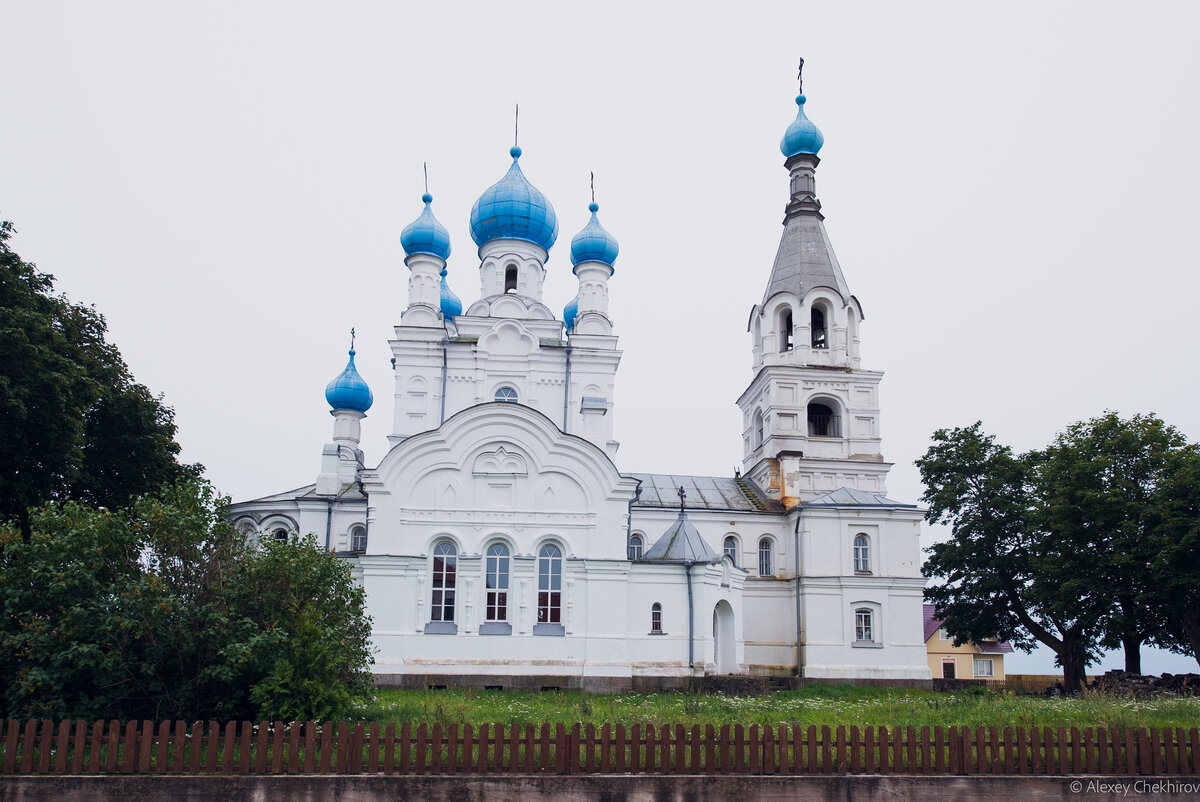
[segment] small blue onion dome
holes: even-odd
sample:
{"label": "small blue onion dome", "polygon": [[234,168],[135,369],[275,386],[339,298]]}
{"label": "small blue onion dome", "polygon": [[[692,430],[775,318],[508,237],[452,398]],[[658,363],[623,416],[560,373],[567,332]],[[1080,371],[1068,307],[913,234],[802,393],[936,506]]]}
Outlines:
{"label": "small blue onion dome", "polygon": [[423,210],[416,220],[404,228],[400,238],[402,246],[407,256],[419,253],[429,254],[447,261],[451,251],[449,231],[436,220],[431,210],[432,195],[427,193],[421,197],[425,205]]}
{"label": "small blue onion dome", "polygon": [[496,239],[515,239],[529,241],[548,251],[558,237],[558,223],[554,209],[542,193],[530,184],[521,171],[518,162],[522,150],[515,146],[509,150],[514,160],[506,175],[498,182],[487,189],[474,204],[470,216],[472,240],[479,246]]}
{"label": "small blue onion dome", "polygon": [[565,327],[568,331],[572,329],[578,313],[579,296],[578,295],[567,303],[563,311],[563,316]]}
{"label": "small blue onion dome", "polygon": [[355,349],[350,349],[349,354],[349,361],[344,371],[331,381],[327,386],[325,392],[326,399],[333,410],[349,410],[365,413],[373,404],[373,395],[367,384],[356,370],[354,361]]}
{"label": "small blue onion dome", "polygon": [[823,134],[812,121],[807,118],[804,109],[806,99],[805,95],[799,94],[795,101],[798,106],[798,113],[796,118],[787,128],[781,141],[780,148],[784,156],[788,158],[803,153],[816,155],[822,147],[824,140]]}
{"label": "small blue onion dome", "polygon": [[591,218],[587,225],[571,240],[571,261],[573,265],[591,261],[605,263],[612,267],[619,252],[619,247],[616,239],[603,228],[597,217],[599,206],[593,201],[588,208],[591,213]]}
{"label": "small blue onion dome", "polygon": [[447,282],[447,269],[443,268],[440,273],[441,277],[440,294],[440,306],[443,316],[448,319],[462,314],[463,308],[461,301],[450,289]]}

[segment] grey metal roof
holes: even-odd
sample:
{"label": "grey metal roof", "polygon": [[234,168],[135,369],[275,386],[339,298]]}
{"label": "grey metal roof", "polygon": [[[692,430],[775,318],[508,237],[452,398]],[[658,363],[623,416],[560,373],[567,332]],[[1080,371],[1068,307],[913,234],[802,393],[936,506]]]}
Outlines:
{"label": "grey metal roof", "polygon": [[836,290],[842,297],[843,301],[849,302],[850,292],[822,221],[817,214],[798,214],[787,220],[763,299],[763,305],[777,292],[791,292],[801,298],[814,287],[823,286]]}
{"label": "grey metal roof", "polygon": [[691,509],[740,511],[745,512],[783,513],[783,508],[778,502],[768,498],[746,477],[718,477],[635,473],[629,475],[641,481],[641,495],[635,503],[635,507],[678,507],[679,501],[677,491],[680,486],[686,491],[686,506]]}
{"label": "grey metal roof", "polygon": [[807,507],[819,506],[838,507],[873,507],[916,508],[915,504],[908,504],[892,500],[880,495],[873,494],[855,489],[843,487],[804,503],[802,506]]}
{"label": "grey metal roof", "polygon": [[[286,501],[291,501],[305,497],[318,497],[315,491],[316,483],[303,486],[292,490],[244,501],[235,502],[235,505],[253,504]],[[336,497],[340,499],[366,499],[365,495],[360,491],[357,483],[353,483],[343,487],[339,492]],[[319,498],[326,498],[324,495]]]}
{"label": "grey metal roof", "polygon": [[681,511],[678,518],[671,526],[644,554],[642,561],[658,561],[692,563],[715,563],[721,561],[721,555],[716,554],[708,545],[695,527],[687,518],[686,513]]}

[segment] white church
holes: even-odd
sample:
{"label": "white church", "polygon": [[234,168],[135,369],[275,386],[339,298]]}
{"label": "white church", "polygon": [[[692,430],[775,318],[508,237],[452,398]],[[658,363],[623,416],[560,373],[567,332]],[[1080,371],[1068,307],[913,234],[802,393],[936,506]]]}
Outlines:
{"label": "white church", "polygon": [[547,261],[560,231],[554,207],[523,175],[516,146],[508,172],[476,200],[469,222],[478,257],[480,297],[465,308],[446,283],[451,241],[424,194],[424,210],[400,235],[410,273],[408,303],[390,341],[394,368],[392,433],[379,464],[369,465],[360,446],[360,422],[373,406],[373,394],[355,369],[353,346],[345,369],[325,389],[334,423],[315,484],[231,506],[230,517],[245,532],[286,539],[290,532],[312,533],[350,563],[367,596],[378,684],[407,686],[564,687],[604,690],[679,688],[711,676],[742,675],[917,684],[930,679],[922,628],[921,510],[886,497],[889,468],[881,453],[879,373],[860,365],[862,306],[850,290],[826,234],[814,180],[824,136],[806,116],[801,93],[798,114],[781,141],[790,187],[782,238],[760,302],[749,311],[753,378],[741,394],[744,458],[741,473],[722,477],[633,473],[619,463],[614,427],[617,374],[622,353],[607,309],[619,244],[601,225],[593,202],[590,221],[569,243],[578,293],[558,317],[542,300]]}

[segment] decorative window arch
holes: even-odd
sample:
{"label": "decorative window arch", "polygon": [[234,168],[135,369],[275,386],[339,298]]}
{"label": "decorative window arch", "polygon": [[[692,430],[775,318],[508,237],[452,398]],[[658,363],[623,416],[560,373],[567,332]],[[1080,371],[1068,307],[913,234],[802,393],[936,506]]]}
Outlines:
{"label": "decorative window arch", "polygon": [[734,566],[738,566],[738,555],[739,549],[737,537],[733,535],[729,535],[724,538],[723,545],[723,554],[730,558]]}
{"label": "decorative window arch", "polygon": [[651,627],[650,634],[663,634],[663,623],[662,618],[663,612],[661,603],[656,602],[651,605]]}
{"label": "decorative window arch", "polygon": [[505,267],[504,290],[505,294],[517,292],[518,276],[518,267],[514,264],[509,264]]}
{"label": "decorative window arch", "polygon": [[870,537],[864,533],[858,533],[853,540],[853,563],[855,573],[871,573],[870,548]]}
{"label": "decorative window arch", "polygon": [[638,560],[642,558],[644,551],[644,541],[641,533],[634,533],[630,535],[627,547],[627,559],[631,561]]}
{"label": "decorative window arch", "polygon": [[516,389],[508,385],[504,385],[497,388],[493,399],[498,402],[507,402],[514,403],[518,402],[518,393]]}
{"label": "decorative window arch", "polygon": [[563,557],[561,549],[556,544],[548,543],[540,548],[537,563],[538,569],[537,623],[533,634],[564,634],[561,621]]}
{"label": "decorative window arch", "polygon": [[778,314],[779,351],[784,352],[793,350],[794,346],[794,323],[793,314],[790,306],[783,306]]}
{"label": "decorative window arch", "polygon": [[365,526],[359,525],[351,527],[349,534],[349,545],[352,552],[362,553],[366,551],[367,545],[367,530]]}
{"label": "decorative window arch", "polygon": [[768,536],[761,537],[758,545],[759,567],[759,575],[763,577],[769,577],[774,575],[774,544],[772,539]]}
{"label": "decorative window arch", "polygon": [[841,418],[838,403],[830,398],[821,397],[810,400],[807,405],[807,418],[808,436],[841,438]]}
{"label": "decorative window arch", "polygon": [[765,426],[763,413],[761,409],[756,409],[753,418],[753,429],[752,438],[753,448],[757,448],[761,447],[764,441]]}
{"label": "decorative window arch", "polygon": [[486,553],[485,577],[486,589],[486,622],[503,622],[507,620],[507,599],[510,583],[510,551],[504,543],[495,542],[489,546]]}
{"label": "decorative window arch", "polygon": [[453,622],[455,618],[455,604],[457,561],[457,550],[453,542],[441,541],[435,545],[433,553],[432,579],[431,620],[435,622]]}

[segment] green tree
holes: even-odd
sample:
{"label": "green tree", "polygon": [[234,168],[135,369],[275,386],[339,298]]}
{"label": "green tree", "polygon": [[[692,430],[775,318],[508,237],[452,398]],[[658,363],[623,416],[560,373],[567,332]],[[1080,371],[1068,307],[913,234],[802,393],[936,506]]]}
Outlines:
{"label": "green tree", "polygon": [[1156,643],[1178,653],[1189,654],[1200,663],[1200,448],[1194,445],[1170,453],[1168,466],[1151,506],[1157,537],[1158,548],[1151,565],[1153,579],[1146,597],[1146,604],[1162,625],[1154,639]]}
{"label": "green tree", "polygon": [[370,685],[370,626],[361,589],[352,580],[348,566],[309,538],[251,543],[222,517],[223,500],[204,481],[185,479],[154,496],[141,498],[129,509],[94,509],[72,501],[48,505],[32,514],[32,536],[24,540],[13,527],[0,530],[6,546],[0,554],[0,701],[8,717],[233,719],[344,716]]}
{"label": "green tree", "polygon": [[943,581],[926,589],[926,595],[956,643],[987,640],[998,637],[1027,652],[1039,641],[1054,651],[1068,689],[1078,689],[1084,681],[1086,666],[1095,659],[1108,597],[1091,580],[1092,559],[1084,543],[1068,540],[1038,525],[1035,460],[996,443],[978,422],[969,427],[935,431],[932,445],[917,464],[927,489],[921,499],[928,504],[927,521],[950,524],[952,537],[931,547],[923,572]]}
{"label": "green tree", "polygon": [[24,261],[8,246],[14,230],[9,222],[0,222],[0,466],[0,519],[15,519],[26,538],[31,534],[29,509],[53,500],[74,498],[105,506],[122,506],[186,474],[198,475],[201,466],[179,466],[173,411],[134,381],[117,348],[105,340],[106,326],[103,317],[93,308],[71,303],[65,296],[54,294],[53,277]]}

